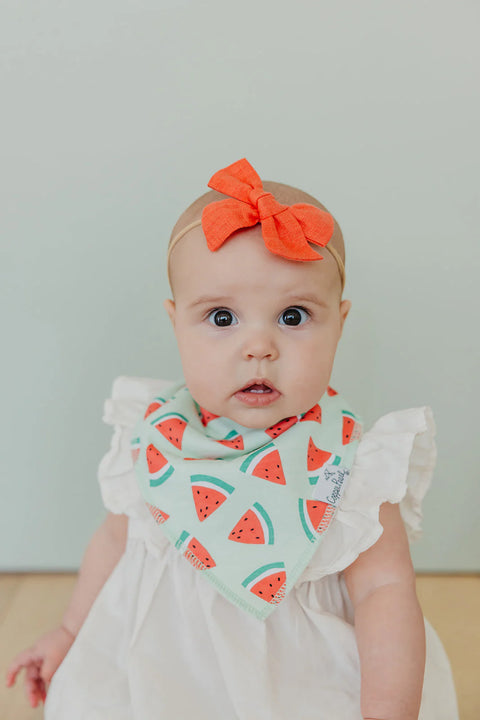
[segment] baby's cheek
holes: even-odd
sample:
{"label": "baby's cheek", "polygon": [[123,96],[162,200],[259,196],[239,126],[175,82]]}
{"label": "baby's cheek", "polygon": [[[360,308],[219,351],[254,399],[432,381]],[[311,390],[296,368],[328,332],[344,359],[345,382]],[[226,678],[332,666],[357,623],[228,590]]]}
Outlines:
{"label": "baby's cheek", "polygon": [[305,355],[302,367],[298,368],[298,375],[299,387],[306,401],[310,398],[317,402],[319,398],[324,393],[329,382],[333,365],[334,355],[334,351],[323,346],[313,345],[309,354]]}
{"label": "baby's cheek", "polygon": [[187,360],[182,363],[185,380],[190,392],[197,403],[203,407],[204,406],[211,410],[209,406],[215,396],[217,388],[221,386],[222,380],[215,364],[211,362],[211,358],[207,353],[201,354],[193,349]]}

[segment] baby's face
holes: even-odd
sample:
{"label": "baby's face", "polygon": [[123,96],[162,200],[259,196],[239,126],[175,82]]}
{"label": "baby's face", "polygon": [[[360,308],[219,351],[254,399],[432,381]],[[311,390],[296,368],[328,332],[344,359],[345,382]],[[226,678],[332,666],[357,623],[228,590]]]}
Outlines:
{"label": "baby's face", "polygon": [[237,232],[218,251],[210,252],[200,226],[190,231],[173,249],[171,257],[172,282],[175,301],[165,300],[165,306],[173,324],[181,358],[185,381],[193,397],[201,407],[217,415],[225,416],[246,427],[266,428],[284,418],[305,412],[319,400],[328,386],[337,346],[351,302],[339,300],[340,279],[335,261],[326,249],[322,249],[323,259],[315,262],[293,262],[272,254],[265,248],[259,224],[253,228]]}

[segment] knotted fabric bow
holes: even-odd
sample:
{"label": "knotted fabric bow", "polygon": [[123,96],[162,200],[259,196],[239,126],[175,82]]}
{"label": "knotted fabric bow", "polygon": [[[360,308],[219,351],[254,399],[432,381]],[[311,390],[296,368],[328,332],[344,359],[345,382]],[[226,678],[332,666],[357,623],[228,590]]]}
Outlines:
{"label": "knotted fabric bow", "polygon": [[334,219],[329,213],[309,204],[297,203],[289,206],[279,203],[271,193],[264,190],[261,179],[245,157],[214,173],[207,186],[233,198],[211,202],[202,211],[202,227],[210,250],[215,251],[237,230],[261,223],[262,233],[266,247],[273,253],[291,260],[310,261],[322,259],[320,255],[309,247],[308,242],[324,247],[331,239],[334,229]]}

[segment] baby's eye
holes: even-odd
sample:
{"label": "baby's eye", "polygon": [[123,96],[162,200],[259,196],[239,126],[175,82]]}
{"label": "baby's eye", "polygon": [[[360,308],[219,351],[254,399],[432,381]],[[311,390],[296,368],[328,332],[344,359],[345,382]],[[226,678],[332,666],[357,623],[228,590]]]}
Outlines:
{"label": "baby's eye", "polygon": [[279,323],[290,326],[295,326],[299,325],[304,322],[308,319],[310,315],[308,311],[301,307],[290,307],[283,311]]}
{"label": "baby's eye", "polygon": [[236,324],[237,320],[231,311],[222,309],[213,310],[209,313],[207,318],[209,322],[219,327],[223,327],[233,325],[231,324]]}

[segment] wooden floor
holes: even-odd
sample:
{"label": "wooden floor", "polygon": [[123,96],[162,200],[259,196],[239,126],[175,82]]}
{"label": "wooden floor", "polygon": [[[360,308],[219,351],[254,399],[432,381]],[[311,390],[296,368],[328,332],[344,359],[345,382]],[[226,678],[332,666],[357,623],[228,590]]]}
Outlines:
{"label": "wooden floor", "polygon": [[[425,615],[437,631],[449,655],[457,688],[460,711],[460,720],[480,720],[480,576],[440,576],[424,575],[417,578],[418,595]],[[39,574],[0,574],[0,672],[3,679],[10,661],[17,652],[29,646],[37,636],[55,626],[68,602],[75,579],[75,575]],[[21,682],[8,691],[3,680],[0,684],[0,720],[39,720],[43,717],[42,708],[32,709],[25,699]]]}

